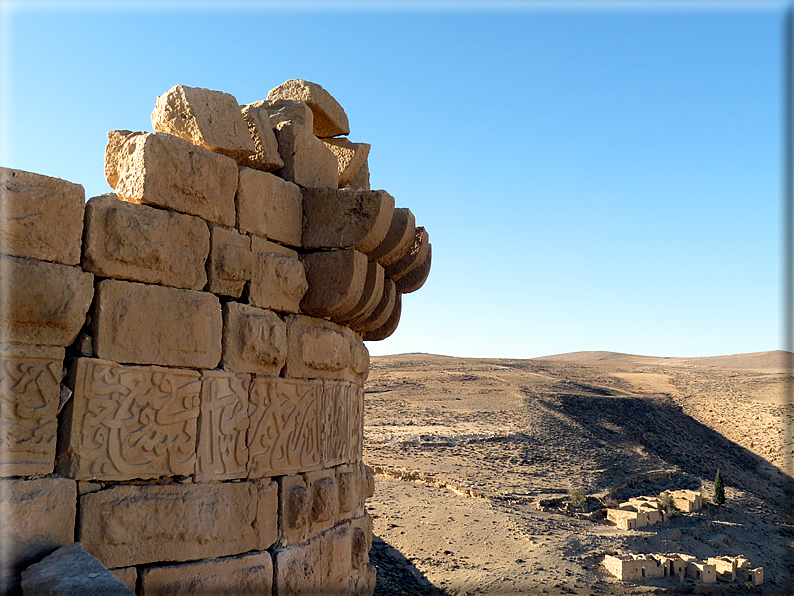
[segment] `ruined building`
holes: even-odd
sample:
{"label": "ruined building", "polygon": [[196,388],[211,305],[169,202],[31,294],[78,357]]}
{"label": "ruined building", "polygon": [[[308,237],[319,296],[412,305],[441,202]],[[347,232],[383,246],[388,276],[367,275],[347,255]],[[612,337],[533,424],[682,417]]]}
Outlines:
{"label": "ruined building", "polygon": [[[369,190],[368,144],[350,142],[347,114],[321,86],[297,79],[271,90],[266,100],[243,106],[226,93],[176,85],[157,100],[152,116],[153,132],[110,131],[104,173],[115,193],[86,200],[81,185],[18,170],[0,169],[0,329],[0,413],[3,589],[35,593],[40,585],[76,581],[87,594],[93,585],[116,585],[117,593],[372,594],[376,573],[368,558],[373,530],[364,503],[375,487],[372,473],[362,462],[364,391],[370,358],[363,341],[387,338],[398,326],[403,295],[419,289],[427,278],[432,257],[427,232],[384,190]],[[78,560],[94,571],[67,579]]]}

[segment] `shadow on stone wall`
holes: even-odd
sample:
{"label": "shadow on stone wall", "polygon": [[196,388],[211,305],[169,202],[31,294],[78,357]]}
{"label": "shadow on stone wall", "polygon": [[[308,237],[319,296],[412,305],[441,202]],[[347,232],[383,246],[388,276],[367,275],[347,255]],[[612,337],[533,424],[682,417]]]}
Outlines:
{"label": "shadow on stone wall", "polygon": [[374,534],[372,547],[370,553],[370,561],[377,569],[377,581],[374,596],[447,596],[447,592],[434,586],[400,551],[377,535]]}

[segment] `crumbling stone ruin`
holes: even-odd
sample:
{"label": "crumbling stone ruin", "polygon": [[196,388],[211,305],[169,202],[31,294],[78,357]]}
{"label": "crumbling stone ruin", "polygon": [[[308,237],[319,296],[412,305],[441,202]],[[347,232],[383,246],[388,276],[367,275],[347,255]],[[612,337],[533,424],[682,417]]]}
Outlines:
{"label": "crumbling stone ruin", "polygon": [[432,255],[427,233],[386,191],[369,189],[368,144],[350,142],[348,118],[337,101],[320,86],[297,78],[274,88],[265,100],[242,106],[230,94],[178,85],[159,97],[152,115],[153,132],[110,131],[106,150],[105,175],[114,192],[85,201],[81,185],[19,170],[0,169],[0,326],[4,334],[0,347],[2,558],[2,591],[17,592],[25,569],[24,593],[36,593],[38,582],[78,581],[59,569],[94,569],[80,577],[110,581],[95,569],[105,567],[131,592],[143,595],[167,593],[372,594],[376,573],[368,558],[373,527],[363,505],[374,489],[373,473],[362,463],[364,386],[370,360],[364,343],[391,336],[400,321],[402,295],[420,289],[428,275]]}
{"label": "crumbling stone ruin", "polygon": [[606,513],[607,520],[613,523],[618,527],[625,530],[629,530],[665,522],[669,517],[669,513],[665,511],[661,498],[669,495],[678,511],[688,513],[700,510],[703,506],[703,497],[701,491],[683,490],[665,491],[658,497],[641,496],[632,498],[615,508],[607,508]]}
{"label": "crumbling stone ruin", "polygon": [[709,558],[705,562],[687,554],[675,553],[671,554],[626,554],[606,555],[603,564],[607,571],[622,581],[639,582],[646,579],[656,579],[670,577],[675,577],[681,582],[687,578],[700,583],[715,583],[718,579],[726,582],[743,581],[757,586],[763,583],[763,567],[753,568],[744,556]]}

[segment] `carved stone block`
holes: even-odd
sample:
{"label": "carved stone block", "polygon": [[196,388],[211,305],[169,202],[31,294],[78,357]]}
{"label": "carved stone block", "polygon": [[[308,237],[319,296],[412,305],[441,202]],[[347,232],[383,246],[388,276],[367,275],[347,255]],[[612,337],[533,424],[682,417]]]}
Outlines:
{"label": "carved stone block", "polygon": [[306,544],[301,544],[278,549],[274,554],[275,572],[274,576],[275,592],[279,596],[298,596],[321,593],[318,587],[318,565],[320,553],[319,546],[319,540],[313,540]]}
{"label": "carved stone block", "polygon": [[305,269],[308,289],[300,304],[301,309],[305,314],[316,317],[339,317],[346,314],[357,305],[363,295],[368,268],[367,257],[359,251],[340,249],[339,250],[319,251],[305,254],[300,257]]}
{"label": "carved stone block", "polygon": [[432,260],[432,245],[428,243],[428,250],[424,261],[410,272],[396,280],[395,284],[398,291],[402,293],[411,293],[421,288],[427,280],[431,266]]}
{"label": "carved stone block", "polygon": [[259,596],[272,594],[273,574],[273,562],[270,552],[257,552],[238,556],[207,560],[189,563],[148,568],[141,571],[141,596],[191,595],[212,595]]}
{"label": "carved stone block", "polygon": [[111,573],[125,585],[131,592],[135,593],[138,574],[137,572],[137,568],[133,567],[124,567],[124,568],[111,569]]}
{"label": "carved stone block", "polygon": [[223,336],[223,350],[221,365],[225,370],[244,373],[251,373],[269,376],[279,376],[287,355],[286,324],[273,312],[247,305],[234,302],[229,302],[223,306],[224,327]]}
{"label": "carved stone block", "polygon": [[352,567],[357,570],[364,568],[369,561],[369,554],[372,544],[372,519],[368,514],[352,519],[350,524],[352,535]]}
{"label": "carved stone block", "polygon": [[103,360],[79,358],[73,368],[70,377],[75,392],[63,410],[59,431],[61,435],[58,470],[60,474],[81,480],[125,480],[166,476],[189,476],[195,472],[197,424],[199,413],[201,384],[198,373],[190,370],[126,366]]}
{"label": "carved stone block", "polygon": [[216,367],[221,356],[222,318],[220,302],[217,297],[209,293],[108,279],[97,283],[97,296],[92,313],[96,355],[117,362],[211,369]]}
{"label": "carved stone block", "polygon": [[343,188],[347,190],[363,191],[362,190],[368,191],[371,190],[370,179],[370,174],[368,166],[368,160],[365,160],[358,172],[348,184]]}
{"label": "carved stone block", "polygon": [[308,288],[304,267],[298,256],[297,252],[256,236],[251,237],[254,260],[248,295],[249,302],[255,306],[280,312],[295,313],[300,312],[300,302]]}
{"label": "carved stone block", "polygon": [[362,493],[362,479],[360,467],[356,464],[346,464],[335,468],[336,478],[336,482],[338,489],[338,518],[341,520],[348,519],[355,516],[361,502],[363,502]]}
{"label": "carved stone block", "polygon": [[211,245],[209,259],[207,267],[208,275],[208,290],[214,294],[239,298],[242,294],[247,281],[251,278],[254,260],[251,250],[251,237],[245,234],[218,226],[211,226]]}
{"label": "carved stone block", "polygon": [[322,384],[318,381],[278,378],[254,377],[249,394],[249,411],[250,425],[248,433],[249,459],[249,477],[254,478],[307,471],[319,467],[322,460]]}
{"label": "carved stone block", "polygon": [[283,167],[284,163],[278,152],[278,145],[268,111],[260,102],[239,107],[245,120],[256,149],[255,153],[248,159],[238,163],[243,166],[267,172],[275,171]]}
{"label": "carved stone block", "polygon": [[304,474],[304,478],[309,492],[310,501],[308,535],[310,537],[315,536],[330,528],[336,523],[339,512],[339,498],[335,472],[331,470],[319,470]]}
{"label": "carved stone block", "polygon": [[282,544],[292,544],[303,542],[307,537],[312,501],[311,493],[302,476],[298,475],[280,477],[278,481],[279,489],[279,535]]}
{"label": "carved stone block", "polygon": [[207,278],[205,266],[210,247],[210,235],[207,223],[197,217],[122,201],[112,193],[91,198],[86,205],[86,224],[83,260],[83,268],[99,276],[184,288],[202,290],[206,284]]}
{"label": "carved stone block", "polygon": [[93,275],[75,267],[35,260],[4,256],[0,258],[0,287],[5,288],[5,308],[0,309],[0,326],[5,332],[5,341],[25,344],[67,346],[74,342],[86,319],[93,295]]}
{"label": "carved stone block", "polygon": [[85,194],[82,186],[61,179],[8,168],[0,167],[0,191],[3,207],[0,217],[0,252],[14,256],[56,262],[68,265],[79,265],[83,223],[84,198]]}
{"label": "carved stone block", "polygon": [[351,342],[343,327],[322,319],[298,315],[287,317],[288,356],[286,362],[284,373],[286,377],[301,378],[345,379],[352,363]]}
{"label": "carved stone block", "polygon": [[350,404],[352,398],[357,397],[355,390],[356,386],[346,381],[324,380],[323,385],[323,413],[324,419],[322,440],[323,452],[323,461],[325,468],[345,463],[349,460],[350,449],[349,442],[350,433],[349,426]]}
{"label": "carved stone block", "polygon": [[57,415],[60,404],[60,389],[65,349],[58,347],[30,346],[19,344],[8,344],[0,347],[0,476],[46,475],[52,473],[54,464],[57,430]]}
{"label": "carved stone block", "polygon": [[295,184],[268,173],[246,168],[240,168],[238,187],[236,196],[237,228],[290,246],[300,247],[302,228],[302,195],[299,187]]}
{"label": "carved stone block", "polygon": [[330,592],[338,594],[350,594],[348,587],[351,579],[352,565],[352,534],[349,524],[345,523],[333,528],[323,535],[321,552],[322,556],[321,562],[323,570],[324,584],[328,586]]}
{"label": "carved stone block", "polygon": [[78,526],[78,540],[108,568],[138,565],[162,561],[183,561],[239,554],[257,549],[258,539],[254,527],[258,507],[256,486],[247,482],[165,485],[121,485],[80,496],[80,518]]}
{"label": "carved stone block", "polygon": [[385,267],[397,262],[402,258],[412,245],[415,235],[415,218],[409,208],[396,208],[394,212],[388,231],[383,240],[374,250],[368,253],[369,258],[376,260]]}
{"label": "carved stone block", "polygon": [[250,376],[245,374],[237,374],[220,371],[203,371],[201,383],[201,396],[198,423],[197,459],[195,480],[199,482],[243,478],[247,475],[248,451],[246,436],[249,424],[248,411],[248,389],[250,382]]}
{"label": "carved stone block", "polygon": [[388,277],[395,281],[403,277],[421,265],[426,260],[429,247],[429,235],[424,227],[420,226],[416,228],[414,239],[412,244],[402,258],[387,267],[385,272]]}
{"label": "carved stone block", "polygon": [[363,453],[363,436],[364,414],[364,390],[363,386],[356,384],[351,384],[348,417],[348,433],[347,446],[349,450],[347,460],[352,463],[361,461]]}

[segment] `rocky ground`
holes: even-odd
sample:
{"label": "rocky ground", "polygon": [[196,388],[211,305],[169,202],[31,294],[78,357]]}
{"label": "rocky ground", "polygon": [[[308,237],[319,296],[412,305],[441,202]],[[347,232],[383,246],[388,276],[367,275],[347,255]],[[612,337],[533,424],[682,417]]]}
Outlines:
{"label": "rocky ground", "polygon": [[[619,583],[598,565],[606,552],[683,552],[701,557],[742,554],[765,569],[766,582],[758,593],[785,594],[791,578],[794,531],[784,512],[792,510],[791,492],[782,490],[791,477],[783,472],[794,448],[790,431],[794,407],[785,404],[785,386],[791,383],[781,352],[708,359],[663,359],[594,352],[530,360],[470,359],[412,354],[372,358],[370,377],[366,386],[365,461],[376,470],[376,494],[369,504],[376,536],[371,556],[379,571],[377,594],[640,594],[703,589],[668,579],[637,585]],[[538,499],[561,499],[564,504],[573,489],[588,494],[588,509],[639,494],[653,495],[666,488],[701,488],[710,496],[718,466],[726,482],[727,506],[679,516],[664,525],[623,532],[599,519],[574,518],[555,508],[537,509]],[[716,585],[724,593],[751,593],[745,586]]]}

